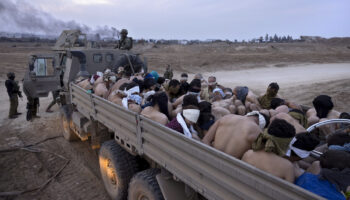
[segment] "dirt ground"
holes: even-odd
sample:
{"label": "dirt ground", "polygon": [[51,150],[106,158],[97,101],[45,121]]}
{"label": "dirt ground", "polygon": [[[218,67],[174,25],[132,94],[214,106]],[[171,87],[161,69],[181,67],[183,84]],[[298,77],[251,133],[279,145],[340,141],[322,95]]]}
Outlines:
{"label": "dirt ground", "polygon": [[[69,143],[61,136],[62,128],[57,105],[53,106],[54,113],[45,113],[45,109],[52,97],[40,99],[40,118],[31,123],[25,120],[25,113],[26,100],[19,101],[19,111],[23,113],[19,118],[13,120],[7,119],[9,102],[4,83],[7,71],[15,71],[18,80],[22,80],[29,53],[45,53],[51,49],[47,44],[19,43],[0,43],[0,149],[0,199],[109,199],[99,175],[97,152],[91,149],[88,142],[77,142]],[[181,72],[196,73],[203,73],[206,78],[213,73],[225,86],[247,85],[254,91],[259,94],[264,91],[268,83],[277,80],[281,82],[280,96],[311,107],[313,98],[321,93],[331,95],[338,111],[350,111],[350,42],[346,40],[319,44],[311,43],[277,44],[250,44],[243,45],[222,43],[218,44],[196,45],[183,46],[179,45],[136,45],[134,50],[141,53],[148,58],[149,69],[163,72],[168,63],[174,68],[177,78]],[[18,195],[1,196],[8,192],[14,193],[29,190],[41,186],[40,190],[33,191]],[[50,139],[29,148],[18,149],[45,140]],[[61,172],[46,185],[42,185],[57,173]],[[281,79],[282,74],[286,77]]]}

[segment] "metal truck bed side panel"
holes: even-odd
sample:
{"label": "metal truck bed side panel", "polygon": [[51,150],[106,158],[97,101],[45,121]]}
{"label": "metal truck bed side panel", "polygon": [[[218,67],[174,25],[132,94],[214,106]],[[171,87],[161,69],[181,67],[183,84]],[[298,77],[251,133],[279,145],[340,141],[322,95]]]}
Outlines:
{"label": "metal truck bed side panel", "polygon": [[321,197],[258,169],[244,162],[197,141],[187,138],[183,135],[149,119],[139,115],[95,95],[86,93],[83,89],[71,83],[71,95],[72,101],[80,112],[88,118],[92,117],[115,132],[116,140],[125,147],[125,143],[129,145],[128,150],[141,155],[145,155],[169,171],[175,176],[198,192],[209,199],[221,200],[228,199],[302,199],[322,199]]}
{"label": "metal truck bed side panel", "polygon": [[197,141],[190,139],[151,120],[141,116],[141,122],[144,153],[176,176],[204,196],[210,199],[305,199],[320,199],[320,197],[301,188],[295,185],[282,180],[256,168],[244,162]]}

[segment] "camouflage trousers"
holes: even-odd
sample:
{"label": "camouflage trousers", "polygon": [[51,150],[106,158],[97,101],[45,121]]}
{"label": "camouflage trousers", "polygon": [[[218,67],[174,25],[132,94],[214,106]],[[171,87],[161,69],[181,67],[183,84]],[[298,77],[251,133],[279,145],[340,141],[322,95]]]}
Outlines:
{"label": "camouflage trousers", "polygon": [[39,98],[35,98],[27,97],[28,102],[27,103],[27,115],[26,117],[27,121],[31,120],[32,118],[37,116],[37,112],[39,105]]}
{"label": "camouflage trousers", "polygon": [[13,94],[11,98],[10,99],[10,106],[9,113],[9,117],[12,117],[16,115],[17,114],[18,102],[18,98],[17,94]]}

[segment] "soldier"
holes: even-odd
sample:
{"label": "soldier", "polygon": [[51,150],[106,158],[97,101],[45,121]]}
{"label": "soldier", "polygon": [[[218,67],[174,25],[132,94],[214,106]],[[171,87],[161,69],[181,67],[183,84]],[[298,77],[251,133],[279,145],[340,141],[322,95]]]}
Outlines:
{"label": "soldier", "polygon": [[166,71],[164,73],[163,77],[166,79],[171,80],[173,76],[173,71],[170,65],[168,65]]}
{"label": "soldier", "polygon": [[9,72],[7,75],[8,79],[5,83],[10,100],[10,104],[9,117],[10,119],[17,118],[17,116],[21,114],[22,113],[17,112],[18,104],[18,97],[22,98],[22,94],[21,93],[20,88],[17,81],[15,81],[15,75],[13,72]]}
{"label": "soldier", "polygon": [[51,107],[55,105],[57,103],[57,99],[59,96],[60,91],[58,90],[54,91],[52,91],[53,100],[52,101],[48,106],[46,110],[46,112],[50,113],[54,112],[51,110]]}
{"label": "soldier", "polygon": [[39,105],[39,98],[36,97],[36,98],[28,96],[27,97],[27,114],[26,118],[28,122],[29,121],[35,118],[39,118],[41,117],[37,116],[37,112]]}
{"label": "soldier", "polygon": [[118,48],[122,50],[130,50],[132,48],[133,42],[132,44],[132,39],[131,37],[127,37],[128,33],[129,32],[125,29],[122,29],[120,33],[121,37],[121,38],[118,42],[117,46],[114,48]]}

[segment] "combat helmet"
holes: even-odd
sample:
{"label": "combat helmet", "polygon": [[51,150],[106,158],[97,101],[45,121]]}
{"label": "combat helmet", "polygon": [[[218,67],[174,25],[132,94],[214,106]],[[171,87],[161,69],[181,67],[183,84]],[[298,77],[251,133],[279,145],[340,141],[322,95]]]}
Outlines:
{"label": "combat helmet", "polygon": [[15,77],[15,73],[13,72],[9,72],[8,74],[7,72],[7,77],[10,79],[14,79]]}
{"label": "combat helmet", "polygon": [[127,29],[122,29],[120,33],[122,35],[127,35],[128,33]]}

